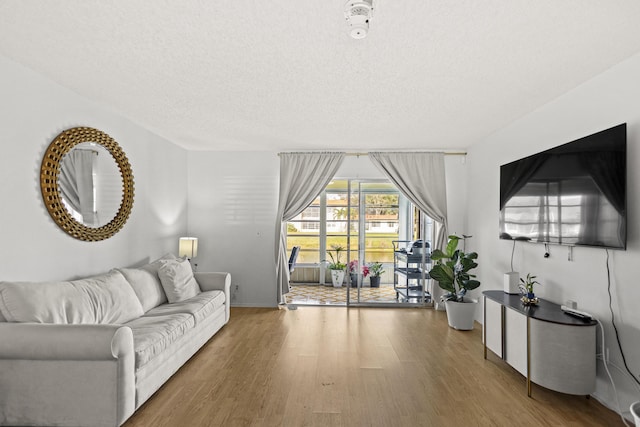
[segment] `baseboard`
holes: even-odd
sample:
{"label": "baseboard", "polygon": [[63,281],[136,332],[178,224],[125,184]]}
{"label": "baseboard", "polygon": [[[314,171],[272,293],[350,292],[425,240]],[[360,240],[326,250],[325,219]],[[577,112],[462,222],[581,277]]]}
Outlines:
{"label": "baseboard", "polygon": [[237,307],[258,308],[277,308],[278,306],[277,304],[271,305],[266,305],[251,303],[232,303],[231,302],[230,307]]}

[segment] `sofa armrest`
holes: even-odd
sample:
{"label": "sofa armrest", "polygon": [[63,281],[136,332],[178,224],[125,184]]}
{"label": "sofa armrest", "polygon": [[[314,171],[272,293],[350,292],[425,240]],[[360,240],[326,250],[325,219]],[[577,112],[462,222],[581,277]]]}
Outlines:
{"label": "sofa armrest", "polygon": [[202,291],[219,290],[223,291],[225,295],[226,317],[225,323],[229,321],[230,315],[231,291],[231,277],[230,273],[224,272],[196,272],[194,276]]}
{"label": "sofa armrest", "polygon": [[134,413],[135,407],[135,358],[132,330],[128,327],[117,325],[77,325],[1,322],[0,327],[0,400],[0,425],[70,425],[119,426]]}
{"label": "sofa armrest", "polygon": [[133,336],[130,328],[121,325],[91,324],[51,324],[29,323],[0,323],[0,359],[59,360],[106,360],[117,359],[125,354],[133,352]]}
{"label": "sofa armrest", "polygon": [[202,291],[219,290],[225,291],[225,293],[229,290],[230,292],[231,278],[230,273],[224,272],[195,272],[194,275],[196,280],[200,286]]}

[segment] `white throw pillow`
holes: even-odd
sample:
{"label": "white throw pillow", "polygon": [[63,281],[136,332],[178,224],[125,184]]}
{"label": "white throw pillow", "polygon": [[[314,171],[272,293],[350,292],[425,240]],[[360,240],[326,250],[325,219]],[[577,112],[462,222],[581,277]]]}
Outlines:
{"label": "white throw pillow", "polygon": [[67,324],[123,324],[144,314],[142,306],[133,290],[121,273],[113,271],[106,274],[73,281],[41,283],[25,282],[0,282],[0,310],[8,322],[25,322]]}
{"label": "white throw pillow", "polygon": [[172,254],[167,254],[155,261],[138,268],[118,268],[117,270],[121,272],[130,284],[135,292],[141,303],[145,312],[168,301],[158,275],[158,271],[164,261],[178,259]]}
{"label": "white throw pillow", "polygon": [[184,258],[163,261],[161,266],[157,272],[169,303],[173,303],[183,301],[198,295],[201,291],[194,277],[191,265],[188,259]]}

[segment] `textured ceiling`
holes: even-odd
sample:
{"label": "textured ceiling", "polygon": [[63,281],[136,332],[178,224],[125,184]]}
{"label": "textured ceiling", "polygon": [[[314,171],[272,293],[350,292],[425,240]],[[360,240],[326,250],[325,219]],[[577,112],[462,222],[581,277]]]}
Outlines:
{"label": "textured ceiling", "polygon": [[422,149],[464,149],[639,51],[640,47],[640,0],[486,0],[374,0],[376,8],[368,37],[357,41],[348,36],[343,0],[196,1],[102,0],[1,0],[0,5],[0,53],[190,150]]}

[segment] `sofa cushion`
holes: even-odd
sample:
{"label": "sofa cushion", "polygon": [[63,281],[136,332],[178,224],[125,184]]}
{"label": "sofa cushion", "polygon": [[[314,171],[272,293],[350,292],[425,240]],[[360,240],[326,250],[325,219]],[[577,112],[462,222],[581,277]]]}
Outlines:
{"label": "sofa cushion", "polygon": [[168,347],[195,326],[194,317],[187,313],[175,313],[161,316],[145,316],[129,321],[126,325],[132,329],[134,340],[134,348],[136,364],[136,370],[164,351]]}
{"label": "sofa cushion", "polygon": [[225,296],[224,292],[217,290],[203,292],[187,300],[171,304],[164,304],[154,308],[146,313],[146,316],[161,316],[169,314],[182,313],[186,313],[191,314],[194,318],[196,326],[208,316],[225,303]]}
{"label": "sofa cushion", "polygon": [[8,322],[24,322],[70,324],[120,324],[144,315],[142,306],[135,293],[122,274],[116,271],[112,271],[106,274],[73,281],[36,283],[32,282],[0,282],[0,310]]}
{"label": "sofa cushion", "polygon": [[138,268],[118,268],[117,270],[121,272],[130,284],[135,292],[141,303],[145,312],[168,301],[158,275],[158,271],[164,261],[177,258],[172,254],[167,254],[155,261]]}
{"label": "sofa cushion", "polygon": [[183,301],[193,297],[200,293],[200,289],[193,275],[193,271],[189,260],[185,258],[181,258],[173,260],[164,260],[158,271],[158,274],[169,303],[173,303]]}

